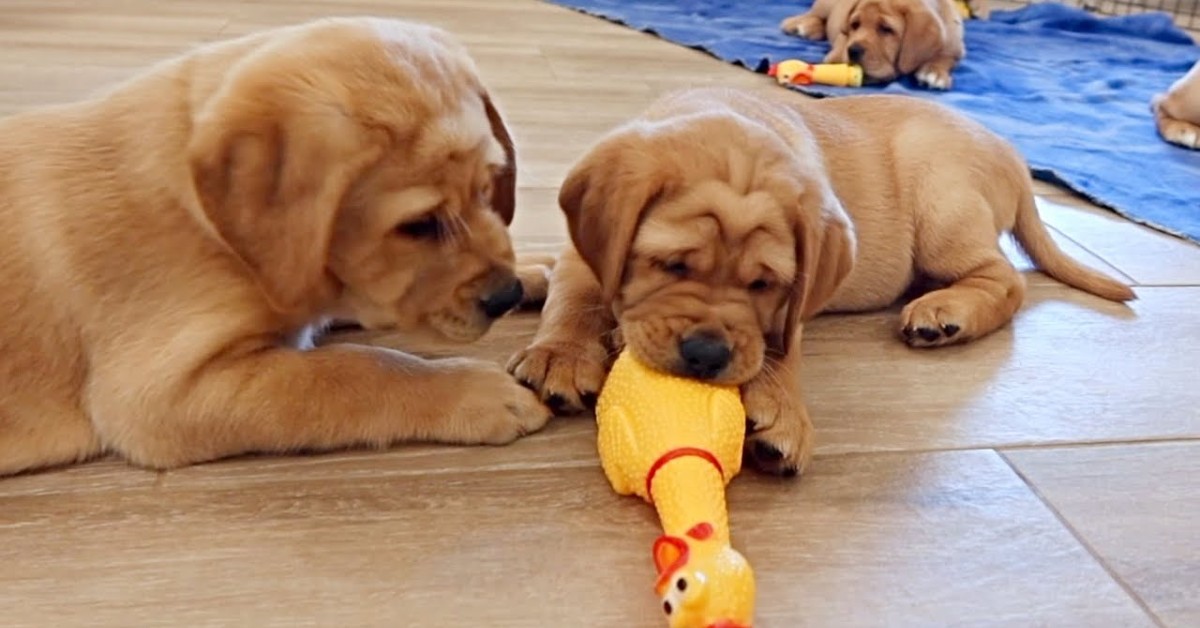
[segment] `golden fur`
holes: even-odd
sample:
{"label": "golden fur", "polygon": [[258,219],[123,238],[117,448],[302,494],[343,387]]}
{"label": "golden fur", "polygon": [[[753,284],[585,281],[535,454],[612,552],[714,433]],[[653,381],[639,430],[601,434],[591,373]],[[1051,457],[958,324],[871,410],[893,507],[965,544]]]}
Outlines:
{"label": "golden fur", "polygon": [[463,443],[504,443],[542,426],[549,414],[535,397],[495,366],[468,360],[427,361],[385,349],[348,346],[310,347],[313,328],[334,317],[355,319],[372,328],[427,328],[459,341],[475,340],[520,294],[506,224],[513,218],[515,173],[511,141],[464,48],[440,30],[393,20],[347,19],[321,21],[208,46],[162,64],[86,102],[34,111],[0,120],[0,307],[6,314],[0,337],[0,473],[10,473],[114,452],[139,465],[165,468],[244,453],[323,449],[418,439]]}
{"label": "golden fur", "polygon": [[965,55],[962,18],[953,0],[817,0],[808,12],[785,19],[780,26],[785,32],[814,40],[829,39],[832,48],[823,61],[830,63],[856,63],[862,66],[864,74],[870,81],[885,82],[913,73],[920,84],[934,89],[950,89],[952,85],[952,70]]}
{"label": "golden fur", "polygon": [[1167,141],[1190,149],[1200,149],[1200,60],[1165,92],[1154,97],[1151,104],[1159,133]]}
{"label": "golden fur", "polygon": [[559,194],[573,245],[564,251],[552,276],[543,321],[531,345],[511,359],[509,369],[560,413],[578,411],[591,402],[602,384],[610,356],[623,345],[659,368],[695,377],[682,343],[698,334],[721,341],[731,354],[722,371],[704,373],[711,381],[741,385],[750,424],[746,455],[759,469],[789,475],[802,471],[812,451],[811,426],[799,388],[800,331],[805,321],[822,312],[887,308],[922,278],[943,285],[908,304],[901,312],[898,333],[912,347],[932,347],[976,339],[1008,323],[1023,301],[1024,280],[999,249],[998,235],[1011,230],[1031,258],[1050,276],[1113,301],[1134,298],[1130,288],[1080,265],[1061,253],[1038,218],[1027,168],[1013,147],[975,123],[937,104],[906,97],[868,96],[809,101],[773,88],[768,94],[708,88],[666,96],[638,118],[607,135],[571,170]]}

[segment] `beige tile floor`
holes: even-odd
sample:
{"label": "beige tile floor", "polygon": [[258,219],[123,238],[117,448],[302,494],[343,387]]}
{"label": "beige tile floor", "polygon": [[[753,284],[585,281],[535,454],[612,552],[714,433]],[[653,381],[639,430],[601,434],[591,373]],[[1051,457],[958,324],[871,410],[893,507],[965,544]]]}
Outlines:
{"label": "beige tile floor", "polygon": [[[729,489],[735,535],[759,572],[761,626],[1200,626],[1200,248],[1131,223],[1041,185],[1044,216],[1072,255],[1137,282],[1140,299],[1128,307],[1110,305],[1031,273],[1031,298],[1012,326],[973,345],[936,351],[909,351],[892,338],[894,312],[820,319],[807,333],[805,376],[820,441],[813,472],[797,483],[744,474]],[[547,627],[659,626],[647,548],[657,531],[651,509],[611,494],[597,466],[589,419],[555,421],[546,431],[505,448],[405,447],[382,453],[349,452],[309,457],[241,459],[157,475],[111,462],[0,480],[0,626],[181,625],[359,625]],[[527,0],[298,1],[6,0],[0,3],[0,114],[75,98],[193,44],[320,15],[366,13],[417,18],[453,29],[469,45],[513,124],[521,151],[521,207],[513,233],[523,249],[552,250],[564,241],[554,190],[572,161],[599,134],[670,88],[701,83],[761,86],[765,79],[678,47],[552,6]],[[536,320],[524,314],[507,320],[470,354],[502,360],[530,337]],[[435,355],[449,349],[415,339],[345,335],[341,340],[405,346]]]}

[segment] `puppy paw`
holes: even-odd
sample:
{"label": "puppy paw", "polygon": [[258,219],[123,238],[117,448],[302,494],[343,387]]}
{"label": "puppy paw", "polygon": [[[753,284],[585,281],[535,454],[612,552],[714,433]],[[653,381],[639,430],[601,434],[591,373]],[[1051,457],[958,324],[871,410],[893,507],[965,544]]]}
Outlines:
{"label": "puppy paw", "polygon": [[547,297],[553,265],[553,261],[549,263],[535,262],[518,263],[516,270],[516,275],[523,288],[523,296],[520,304],[520,308],[535,308],[543,304]]}
{"label": "puppy paw", "polygon": [[813,427],[799,395],[798,389],[789,382],[781,382],[765,373],[762,373],[742,387],[742,397],[747,417],[747,433],[743,455],[746,462],[762,472],[789,477],[802,474],[812,459]]}
{"label": "puppy paw", "polygon": [[969,317],[965,306],[944,290],[938,290],[927,294],[909,303],[901,312],[900,333],[905,343],[912,347],[934,347],[968,341],[973,335],[968,326]]}
{"label": "puppy paw", "polygon": [[948,90],[951,88],[953,81],[948,71],[940,69],[922,68],[917,71],[915,75],[918,84],[931,89],[944,90]]}
{"label": "puppy paw", "polygon": [[1163,139],[1170,143],[1186,148],[1193,149],[1200,149],[1200,127],[1182,121],[1171,119],[1161,121],[1160,129]]}
{"label": "puppy paw", "polygon": [[845,46],[835,46],[829,51],[823,59],[822,62],[828,64],[841,64],[849,62],[848,53]]}
{"label": "puppy paw", "polygon": [[819,18],[806,14],[789,17],[782,21],[780,25],[781,30],[788,34],[811,40],[821,40],[826,38],[824,21]]}
{"label": "puppy paw", "polygon": [[432,440],[467,445],[500,445],[509,443],[527,434],[538,431],[551,419],[552,413],[541,403],[536,394],[522,386],[503,369],[493,363],[467,359],[448,359],[434,362],[442,371],[443,377],[450,378],[446,388],[455,391],[454,402],[448,403],[444,399],[433,403],[439,406],[448,405],[449,409],[440,415],[444,418],[437,422]]}
{"label": "puppy paw", "polygon": [[596,400],[607,373],[606,364],[607,352],[600,343],[584,343],[547,341],[536,343],[514,355],[508,364],[508,370],[521,384],[536,392],[540,398],[555,414],[564,415],[581,413],[595,406]]}

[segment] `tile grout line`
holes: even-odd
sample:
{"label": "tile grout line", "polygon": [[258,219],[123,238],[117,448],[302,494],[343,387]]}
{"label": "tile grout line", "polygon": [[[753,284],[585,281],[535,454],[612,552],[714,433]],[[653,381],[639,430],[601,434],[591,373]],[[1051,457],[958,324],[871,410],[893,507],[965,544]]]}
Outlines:
{"label": "tile grout line", "polygon": [[1138,606],[1159,628],[1166,628],[1166,624],[1162,620],[1145,601],[1111,566],[1099,553],[1050,501],[1002,450],[992,449],[1004,463],[1027,487],[1062,526],[1108,575]]}
{"label": "tile grout line", "polygon": [[1157,288],[1161,289],[1180,288],[1193,288],[1200,287],[1200,282],[1192,283],[1187,282],[1183,283],[1150,282],[1149,282],[1134,282],[1132,286],[1140,288]]}
{"label": "tile grout line", "polygon": [[1191,443],[1200,442],[1200,436],[1168,436],[1164,437],[1150,437],[1113,440],[1077,441],[1053,443],[1037,443],[991,446],[991,448],[1000,451],[1014,450],[1019,451],[1040,450],[1062,448],[1100,447],[1111,446],[1133,446],[1178,443]]}
{"label": "tile grout line", "polygon": [[819,452],[814,455],[814,459],[828,459],[844,457],[857,457],[879,455],[908,454],[924,455],[929,454],[980,451],[1033,451],[1051,449],[1115,446],[1128,446],[1200,442],[1200,436],[1169,436],[1158,438],[1152,437],[1117,440],[1077,441],[1018,444],[990,444],[966,445],[957,447],[862,450],[852,450],[823,453]]}

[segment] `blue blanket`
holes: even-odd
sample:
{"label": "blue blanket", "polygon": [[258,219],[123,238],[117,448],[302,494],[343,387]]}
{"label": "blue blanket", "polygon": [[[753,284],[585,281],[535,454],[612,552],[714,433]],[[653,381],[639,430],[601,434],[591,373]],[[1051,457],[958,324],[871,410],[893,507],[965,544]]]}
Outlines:
{"label": "blue blanket", "polygon": [[[1097,203],[1138,222],[1200,243],[1200,152],[1168,145],[1157,135],[1148,100],[1183,75],[1200,56],[1200,48],[1163,13],[1149,13],[1104,19],[1061,4],[1039,3],[1014,11],[993,12],[990,20],[966,22],[967,58],[955,69],[953,91],[933,93],[905,79],[882,87],[844,88],[809,86],[798,89],[812,95],[833,96],[873,92],[900,93],[938,100],[968,114],[1015,144],[1027,159],[1035,177],[1066,186]],[[752,3],[733,0],[551,0],[555,3],[614,21],[708,53],[763,74],[771,63],[791,57],[817,63],[827,52],[826,42],[811,42],[782,34],[777,27],[782,18],[804,12],[810,0],[763,0]]]}

